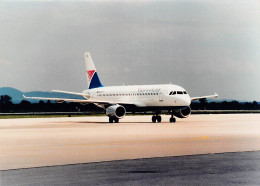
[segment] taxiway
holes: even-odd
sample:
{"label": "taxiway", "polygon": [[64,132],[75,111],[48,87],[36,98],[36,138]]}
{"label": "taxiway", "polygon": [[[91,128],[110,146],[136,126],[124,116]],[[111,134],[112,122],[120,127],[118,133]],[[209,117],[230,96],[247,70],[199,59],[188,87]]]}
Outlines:
{"label": "taxiway", "polygon": [[163,123],[150,123],[151,116],[127,116],[117,124],[111,124],[107,123],[108,117],[88,117],[54,118],[14,119],[0,119],[0,170],[4,170],[48,166],[73,164],[117,160],[147,158],[157,157],[176,156],[200,154],[249,151],[256,151],[260,150],[260,114],[234,114],[226,115],[218,114],[216,115],[192,115],[188,118],[184,119],[177,119],[177,123],[173,124],[168,122],[169,116],[163,116]]}

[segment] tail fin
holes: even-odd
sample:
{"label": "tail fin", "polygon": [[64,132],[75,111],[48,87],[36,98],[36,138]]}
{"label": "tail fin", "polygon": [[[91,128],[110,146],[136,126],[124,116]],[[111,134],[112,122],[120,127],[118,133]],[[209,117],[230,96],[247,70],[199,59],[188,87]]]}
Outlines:
{"label": "tail fin", "polygon": [[91,56],[89,52],[86,52],[85,55],[86,70],[88,82],[88,89],[98,88],[99,87],[103,87],[103,86],[96,71],[96,69],[92,60]]}

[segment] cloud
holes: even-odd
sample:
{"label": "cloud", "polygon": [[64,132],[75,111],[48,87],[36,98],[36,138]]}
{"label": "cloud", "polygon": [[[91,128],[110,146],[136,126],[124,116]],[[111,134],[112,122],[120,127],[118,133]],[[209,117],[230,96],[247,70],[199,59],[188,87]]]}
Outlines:
{"label": "cloud", "polygon": [[[86,81],[83,55],[84,51],[90,51],[95,64],[104,85],[131,84],[153,84],[170,82],[182,85],[190,91],[194,96],[217,92],[224,97],[245,98],[260,98],[260,88],[254,86],[260,75],[254,70],[259,64],[260,56],[259,52],[260,44],[258,12],[257,1],[217,1],[207,1],[177,0],[175,1],[143,1],[145,5],[135,1],[126,1],[118,1],[100,2],[70,1],[62,2],[58,1],[34,3],[2,3],[0,10],[0,43],[1,59],[7,59],[12,62],[15,68],[9,68],[5,71],[1,69],[0,84],[8,84],[24,90],[43,90],[59,89],[75,91],[82,91],[86,86]],[[247,91],[237,91],[238,87],[247,87]],[[8,79],[4,73],[8,73]]]}

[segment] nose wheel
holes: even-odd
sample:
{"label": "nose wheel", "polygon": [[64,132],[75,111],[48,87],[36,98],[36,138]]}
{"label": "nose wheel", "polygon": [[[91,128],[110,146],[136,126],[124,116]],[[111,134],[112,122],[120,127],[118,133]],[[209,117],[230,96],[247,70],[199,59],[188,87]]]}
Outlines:
{"label": "nose wheel", "polygon": [[173,111],[171,111],[170,115],[171,113],[171,118],[169,119],[170,123],[175,123],[176,121],[176,119],[173,114]]}
{"label": "nose wheel", "polygon": [[171,122],[169,123],[175,123],[176,122],[176,118],[172,117],[171,117],[169,121]]}

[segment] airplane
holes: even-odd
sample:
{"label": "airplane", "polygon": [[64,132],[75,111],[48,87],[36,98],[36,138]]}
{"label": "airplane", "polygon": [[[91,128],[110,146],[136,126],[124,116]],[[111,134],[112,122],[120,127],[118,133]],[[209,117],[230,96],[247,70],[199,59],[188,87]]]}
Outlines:
{"label": "airplane", "polygon": [[161,122],[162,119],[160,115],[161,111],[165,110],[169,112],[171,116],[169,120],[170,123],[176,123],[176,117],[181,118],[187,118],[191,114],[191,110],[190,105],[192,101],[210,98],[216,98],[218,94],[211,95],[198,97],[190,97],[186,90],[180,86],[171,84],[147,85],[139,85],[117,86],[111,86],[105,87],[101,82],[95,67],[93,61],[89,52],[85,52],[85,59],[87,79],[87,83],[88,89],[80,93],[74,92],[65,91],[57,90],[51,90],[54,92],[69,94],[74,95],[79,95],[83,97],[83,99],[50,98],[42,97],[28,97],[24,96],[25,99],[53,100],[59,103],[68,102],[78,102],[84,104],[92,103],[104,109],[106,114],[109,118],[109,123],[117,123],[125,116],[127,111],[131,110],[138,111],[153,111],[152,122]]}

